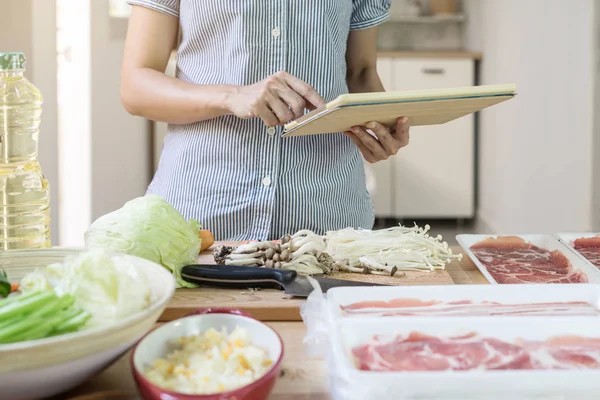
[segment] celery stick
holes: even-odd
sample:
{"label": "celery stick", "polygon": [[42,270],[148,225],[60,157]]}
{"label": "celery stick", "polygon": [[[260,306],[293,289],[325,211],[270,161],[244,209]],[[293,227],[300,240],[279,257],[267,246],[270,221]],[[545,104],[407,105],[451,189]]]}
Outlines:
{"label": "celery stick", "polygon": [[52,330],[55,325],[56,325],[56,321],[52,319],[53,320],[40,321],[37,325],[26,331],[24,331],[12,336],[8,339],[5,340],[5,343],[12,343],[24,341],[31,340],[39,339],[47,337]]}
{"label": "celery stick", "polygon": [[52,293],[42,306],[33,312],[20,318],[16,319],[14,323],[0,330],[0,343],[10,339],[12,336],[20,334],[37,325],[42,321],[41,317],[50,313],[61,310],[63,302]]}
{"label": "celery stick", "polygon": [[5,299],[1,299],[0,302],[0,311],[1,313],[3,308],[16,302],[21,302],[29,298],[39,295],[40,291],[35,291],[37,292],[29,292],[25,294],[12,295]]}
{"label": "celery stick", "polygon": [[[26,314],[36,310],[45,305],[52,298],[56,299],[56,295],[52,292],[40,292],[33,296],[21,300],[17,300],[4,307],[0,308],[0,322],[3,322],[9,318],[22,314]],[[21,295],[17,298],[20,299]]]}
{"label": "celery stick", "polygon": [[55,330],[50,333],[50,336],[55,336],[78,331],[82,328],[89,319],[91,315],[84,311],[81,311],[75,316],[56,327]]}

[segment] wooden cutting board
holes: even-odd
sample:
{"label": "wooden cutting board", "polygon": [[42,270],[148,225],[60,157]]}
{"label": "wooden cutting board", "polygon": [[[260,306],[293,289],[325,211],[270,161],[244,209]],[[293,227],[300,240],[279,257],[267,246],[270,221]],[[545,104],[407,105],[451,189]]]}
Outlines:
{"label": "wooden cutting board", "polygon": [[[203,287],[194,289],[178,289],[159,320],[161,322],[170,321],[182,317],[198,308],[213,307],[225,307],[236,308],[248,312],[258,319],[264,321],[294,321],[301,320],[300,313],[300,307],[305,300],[298,298],[289,298],[284,292],[273,289],[262,289],[257,291]],[[408,285],[448,285],[455,284],[447,270],[426,273],[414,272],[407,272],[405,276],[397,276],[392,277],[349,273],[343,273],[335,274],[332,278],[403,286]],[[198,264],[215,264],[211,248],[198,257]],[[226,244],[234,243],[216,243],[215,246]]]}

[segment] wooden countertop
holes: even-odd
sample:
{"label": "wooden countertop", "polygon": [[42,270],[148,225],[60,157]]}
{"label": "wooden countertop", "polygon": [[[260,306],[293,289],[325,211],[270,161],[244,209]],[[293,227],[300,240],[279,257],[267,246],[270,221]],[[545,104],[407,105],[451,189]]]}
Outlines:
{"label": "wooden countertop", "polygon": [[[325,363],[322,359],[310,358],[305,355],[303,340],[305,333],[305,326],[301,321],[282,322],[268,322],[282,337],[286,351],[286,355],[283,366],[283,372],[275,387],[274,391],[269,400],[298,400],[302,399],[321,400],[331,399],[327,388]],[[131,375],[128,353],[105,371],[69,393],[52,399],[52,400],[142,400],[137,394],[134,382]],[[455,262],[448,265],[447,270],[455,284],[487,284],[486,280],[473,263],[465,256],[461,262]],[[222,298],[217,300],[224,306],[240,308],[240,302],[248,302],[242,294],[233,295],[232,291],[223,290]],[[294,300],[299,308],[303,300]],[[453,252],[460,253],[460,248],[454,247]],[[289,319],[296,320],[296,315],[289,315]],[[177,295],[185,290],[183,288]]]}

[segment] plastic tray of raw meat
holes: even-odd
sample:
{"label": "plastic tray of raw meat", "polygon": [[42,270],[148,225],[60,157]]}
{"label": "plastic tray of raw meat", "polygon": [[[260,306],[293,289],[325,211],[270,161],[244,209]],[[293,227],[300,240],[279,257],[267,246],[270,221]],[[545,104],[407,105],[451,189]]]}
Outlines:
{"label": "plastic tray of raw meat", "polygon": [[600,233],[591,233],[560,233],[556,235],[560,242],[566,246],[584,261],[594,266],[595,268],[600,269]]}
{"label": "plastic tray of raw meat", "polygon": [[358,319],[350,318],[340,320],[331,331],[331,351],[328,356],[329,380],[333,398],[337,400],[442,399],[484,399],[488,400],[523,399],[596,399],[600,390],[600,325],[597,317],[570,317],[567,324],[564,317],[547,316],[526,319],[519,317],[409,317]]}
{"label": "plastic tray of raw meat", "polygon": [[[436,286],[386,287],[371,288],[367,287],[343,287],[330,289],[317,307],[328,309],[330,318],[334,319],[367,317],[424,316],[446,317],[465,316],[475,317],[484,316],[589,316],[600,315],[600,285],[591,284],[573,285],[543,285],[516,284],[512,285],[470,285]],[[319,301],[317,292],[307,302]]]}
{"label": "plastic tray of raw meat", "polygon": [[463,249],[490,283],[497,284],[536,284],[559,283],[600,283],[600,271],[589,263],[584,261],[552,235],[458,235],[457,240]]}

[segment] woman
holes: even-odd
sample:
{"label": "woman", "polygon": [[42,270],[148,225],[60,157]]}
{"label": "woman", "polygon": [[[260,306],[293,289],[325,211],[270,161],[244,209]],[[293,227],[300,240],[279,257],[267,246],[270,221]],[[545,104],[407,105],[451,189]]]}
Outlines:
{"label": "woman", "polygon": [[[216,1],[176,0],[129,0],[132,7],[123,65],[121,91],[124,106],[131,114],[169,123],[169,133],[166,137],[158,170],[147,192],[161,195],[187,218],[195,218],[214,233],[217,240],[269,240],[307,228],[321,234],[329,230],[350,227],[372,228],[373,208],[367,191],[362,157],[372,163],[386,159],[408,143],[408,125],[403,117],[391,131],[376,122],[353,128],[352,132],[289,138],[281,138],[282,125],[344,93],[384,91],[376,70],[376,50],[377,26],[389,16],[390,0],[224,0]],[[177,38],[180,25],[182,36],[178,50],[177,79],[163,73]]]}

